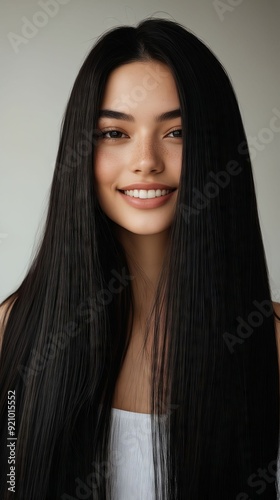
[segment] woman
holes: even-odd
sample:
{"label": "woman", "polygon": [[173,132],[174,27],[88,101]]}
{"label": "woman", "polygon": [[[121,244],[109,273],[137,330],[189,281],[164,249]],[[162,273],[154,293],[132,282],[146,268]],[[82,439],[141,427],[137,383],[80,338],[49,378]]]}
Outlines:
{"label": "woman", "polygon": [[[1,305],[3,338],[1,360],[1,431],[2,499],[37,499],[118,498],[193,499],[223,499],[276,498],[275,479],[279,424],[279,381],[274,316],[279,315],[279,303],[272,305],[248,147],[236,98],[227,74],[211,51],[181,24],[161,19],[145,19],[136,27],[116,27],[100,37],[84,62],[77,77],[64,116],[45,230],[38,252],[21,286]],[[143,476],[144,485],[131,479],[128,458],[112,438],[114,429],[116,439],[122,421],[129,425],[128,415],[151,419],[151,437],[154,477]],[[7,489],[7,391],[15,391],[16,423],[15,493]],[[131,454],[132,466],[142,468],[145,456],[136,466],[136,457]],[[115,451],[120,460],[112,460]]]}

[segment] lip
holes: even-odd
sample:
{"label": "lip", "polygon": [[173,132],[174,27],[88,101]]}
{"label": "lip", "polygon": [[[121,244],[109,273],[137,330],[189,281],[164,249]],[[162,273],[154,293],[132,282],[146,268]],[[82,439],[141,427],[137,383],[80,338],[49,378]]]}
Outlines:
{"label": "lip", "polygon": [[162,189],[170,190],[174,190],[177,188],[166,185],[158,183],[136,183],[134,184],[128,185],[118,189],[119,191],[132,190],[137,189],[150,190],[155,189],[153,190],[159,189],[164,190]]}
{"label": "lip", "polygon": [[127,204],[133,207],[140,209],[151,209],[159,207],[163,205],[169,201],[169,200],[173,195],[176,190],[176,188],[169,193],[163,196],[158,197],[154,198],[145,198],[147,199],[136,198],[126,195],[120,190],[119,191],[121,197],[125,200]]}

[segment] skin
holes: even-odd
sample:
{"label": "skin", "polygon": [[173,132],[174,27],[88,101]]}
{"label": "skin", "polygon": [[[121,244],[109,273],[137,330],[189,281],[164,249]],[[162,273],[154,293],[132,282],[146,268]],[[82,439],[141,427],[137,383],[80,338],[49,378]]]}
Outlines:
{"label": "skin", "polygon": [[[118,134],[107,133],[105,138],[99,139],[99,143],[95,149],[94,173],[97,196],[101,207],[106,214],[115,224],[116,234],[124,248],[128,257],[131,273],[135,278],[132,283],[136,306],[136,314],[139,320],[145,315],[152,298],[161,268],[177,198],[177,190],[163,206],[143,210],[129,205],[120,194],[117,189],[137,182],[150,183],[156,182],[178,188],[180,179],[182,158],[181,117],[174,118],[159,122],[154,119],[159,114],[181,108],[176,85],[169,67],[157,61],[127,63],[114,70],[108,78],[100,110],[109,109],[133,115],[134,121],[104,117],[99,118],[98,127],[104,134],[108,129],[120,131]],[[143,273],[139,272],[136,263],[141,266]]]}

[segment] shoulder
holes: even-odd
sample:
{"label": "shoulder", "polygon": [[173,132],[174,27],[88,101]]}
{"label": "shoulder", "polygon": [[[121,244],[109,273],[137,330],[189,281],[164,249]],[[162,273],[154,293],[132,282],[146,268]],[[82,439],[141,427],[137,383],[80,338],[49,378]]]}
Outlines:
{"label": "shoulder", "polygon": [[0,304],[0,351],[1,349],[2,343],[5,329],[11,310],[14,303],[17,297],[14,293],[12,296],[8,297],[5,301]]}
{"label": "shoulder", "polygon": [[[274,311],[275,313],[274,317],[275,319],[275,324],[277,332],[277,333],[279,332],[280,318],[280,303],[276,302],[272,302]],[[278,319],[277,317],[278,315]]]}
{"label": "shoulder", "polygon": [[276,339],[278,351],[279,369],[280,371],[280,303],[276,302],[273,302],[273,307],[275,314],[279,317],[277,318],[274,314],[275,325],[275,329]]}

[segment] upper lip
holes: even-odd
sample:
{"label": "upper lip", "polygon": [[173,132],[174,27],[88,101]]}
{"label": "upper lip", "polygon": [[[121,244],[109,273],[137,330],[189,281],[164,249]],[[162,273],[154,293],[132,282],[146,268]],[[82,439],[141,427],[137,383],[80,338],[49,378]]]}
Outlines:
{"label": "upper lip", "polygon": [[163,190],[164,189],[169,190],[173,190],[177,188],[166,185],[158,183],[136,183],[134,184],[128,185],[123,187],[119,189],[121,191],[138,189],[147,190],[154,190],[159,189]]}

